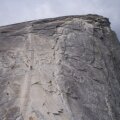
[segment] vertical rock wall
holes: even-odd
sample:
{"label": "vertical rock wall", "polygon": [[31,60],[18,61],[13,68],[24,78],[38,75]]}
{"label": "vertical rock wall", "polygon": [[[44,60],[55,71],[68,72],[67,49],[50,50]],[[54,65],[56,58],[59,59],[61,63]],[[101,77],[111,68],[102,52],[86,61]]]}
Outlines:
{"label": "vertical rock wall", "polygon": [[120,49],[120,45],[115,34],[111,29],[108,19],[101,16],[95,15],[87,15],[85,16],[71,16],[27,22],[18,24],[0,27],[0,120],[119,120],[120,118]]}

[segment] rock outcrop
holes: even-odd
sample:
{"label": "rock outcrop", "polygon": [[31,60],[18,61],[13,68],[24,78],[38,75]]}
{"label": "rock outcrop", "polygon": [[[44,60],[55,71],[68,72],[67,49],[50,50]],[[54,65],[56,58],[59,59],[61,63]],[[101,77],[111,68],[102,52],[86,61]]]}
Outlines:
{"label": "rock outcrop", "polygon": [[84,16],[71,16],[48,19],[32,21],[11,25],[0,27],[0,120],[120,120],[120,44],[115,34],[110,27],[110,23],[108,19],[101,16],[95,15],[86,15]]}

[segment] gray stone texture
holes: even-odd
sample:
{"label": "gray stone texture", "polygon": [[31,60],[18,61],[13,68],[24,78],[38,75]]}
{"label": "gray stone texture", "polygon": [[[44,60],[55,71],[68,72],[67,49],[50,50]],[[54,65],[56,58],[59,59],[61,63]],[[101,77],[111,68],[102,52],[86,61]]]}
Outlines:
{"label": "gray stone texture", "polygon": [[110,23],[108,19],[101,16],[95,15],[84,15],[82,16],[72,16],[62,17],[40,20],[32,21],[11,25],[0,27],[0,120],[120,120],[120,51],[120,44],[115,34],[110,27]]}

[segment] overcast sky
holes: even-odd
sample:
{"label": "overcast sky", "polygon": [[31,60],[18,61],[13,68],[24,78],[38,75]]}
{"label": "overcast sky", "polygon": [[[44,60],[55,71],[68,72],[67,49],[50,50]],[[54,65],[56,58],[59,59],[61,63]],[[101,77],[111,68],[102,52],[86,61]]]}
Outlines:
{"label": "overcast sky", "polygon": [[112,27],[116,32],[119,37],[119,41],[120,39],[120,0],[0,0],[0,26],[10,24],[26,21],[30,20],[47,18],[52,17],[62,16],[69,15],[73,15],[90,14],[88,13],[95,14],[99,14],[109,18],[112,24]]}

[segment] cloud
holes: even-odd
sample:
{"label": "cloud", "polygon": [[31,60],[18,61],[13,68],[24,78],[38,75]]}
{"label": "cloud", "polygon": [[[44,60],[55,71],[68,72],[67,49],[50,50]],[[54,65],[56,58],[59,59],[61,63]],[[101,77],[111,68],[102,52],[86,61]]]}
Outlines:
{"label": "cloud", "polygon": [[0,25],[4,25],[11,24],[13,23],[26,21],[36,19],[40,19],[44,18],[61,16],[70,15],[77,15],[93,13],[94,14],[99,14],[107,17],[110,18],[111,24],[112,22],[112,27],[117,33],[120,39],[120,21],[119,23],[120,16],[120,12],[119,14],[120,9],[119,4],[120,6],[120,0],[63,0],[22,0],[0,0],[1,4],[0,5]]}
{"label": "cloud", "polygon": [[52,17],[56,16],[56,14],[52,8],[51,9],[50,3],[49,5],[46,1],[46,3],[43,3],[39,8],[39,6],[34,9],[35,16],[38,18],[38,17],[43,18],[45,18],[48,17],[46,18],[51,17],[54,16]]}

